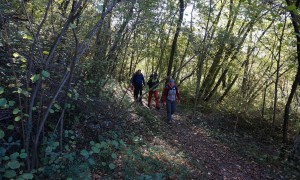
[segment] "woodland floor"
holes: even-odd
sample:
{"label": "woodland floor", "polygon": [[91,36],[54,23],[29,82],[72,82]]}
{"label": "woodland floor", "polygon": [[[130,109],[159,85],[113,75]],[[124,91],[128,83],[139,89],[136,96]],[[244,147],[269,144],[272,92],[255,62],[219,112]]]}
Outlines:
{"label": "woodland floor", "polygon": [[[166,110],[163,106],[159,111],[152,107],[150,108],[137,104],[133,106],[137,113],[131,113],[125,132],[133,134],[134,138],[128,138],[126,143],[131,144],[134,152],[140,154],[139,158],[128,159],[123,162],[122,169],[119,175],[125,179],[130,179],[134,176],[144,179],[158,177],[165,179],[298,179],[300,176],[292,172],[286,174],[286,170],[282,170],[282,166],[276,166],[275,160],[270,160],[273,155],[277,156],[271,145],[265,145],[263,148],[250,145],[246,142],[234,143],[223,141],[227,137],[222,133],[210,133],[215,130],[208,128],[199,122],[206,122],[214,120],[210,115],[198,114],[196,119],[193,120],[191,113],[186,112],[184,109],[179,107],[177,111],[173,116],[174,122],[170,125],[166,123]],[[247,152],[252,152],[253,156],[246,153],[239,153],[240,148]],[[262,154],[262,158],[256,158],[255,153]],[[143,104],[147,104],[145,100]],[[239,139],[236,141],[244,141]],[[233,136],[231,131],[230,136]],[[221,138],[217,137],[225,136]]]}
{"label": "woodland floor", "polygon": [[[256,179],[260,180],[271,179],[300,179],[300,173],[289,165],[285,158],[280,159],[280,145],[277,140],[273,140],[263,132],[254,133],[250,126],[241,126],[247,123],[242,122],[236,123],[236,118],[225,115],[221,113],[211,112],[197,112],[193,117],[191,110],[183,103],[177,107],[177,111],[173,116],[174,121],[171,125],[166,122],[166,110],[164,106],[160,110],[156,110],[153,103],[153,107],[149,108],[144,105],[148,104],[143,100],[143,106],[139,103],[132,103],[131,94],[130,92],[126,98],[128,106],[123,108],[122,112],[108,110],[107,106],[92,106],[101,111],[106,109],[105,113],[111,114],[111,121],[107,121],[108,117],[101,116],[111,127],[106,130],[87,128],[83,138],[88,142],[88,139],[94,139],[99,135],[105,139],[105,132],[109,137],[111,133],[117,138],[122,139],[126,145],[122,148],[116,151],[118,157],[115,161],[116,169],[104,172],[100,169],[95,169],[93,173],[93,179],[193,179]],[[94,121],[90,121],[91,127],[96,128],[101,121],[99,118]],[[125,117],[117,115],[121,113],[126,113]],[[85,127],[83,124],[79,129]]]}

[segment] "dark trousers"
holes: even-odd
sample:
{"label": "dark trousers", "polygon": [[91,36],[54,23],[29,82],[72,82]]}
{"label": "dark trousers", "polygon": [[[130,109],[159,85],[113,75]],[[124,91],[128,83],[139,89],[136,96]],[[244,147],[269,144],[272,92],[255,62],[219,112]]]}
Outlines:
{"label": "dark trousers", "polygon": [[142,98],[141,100],[142,92],[142,86],[134,86],[134,99],[137,100],[138,98],[139,93],[140,95],[140,99],[139,99],[141,102]]}
{"label": "dark trousers", "polygon": [[167,100],[166,102],[167,114],[167,119],[170,123],[172,120],[172,115],[176,110],[176,101],[171,101]]}

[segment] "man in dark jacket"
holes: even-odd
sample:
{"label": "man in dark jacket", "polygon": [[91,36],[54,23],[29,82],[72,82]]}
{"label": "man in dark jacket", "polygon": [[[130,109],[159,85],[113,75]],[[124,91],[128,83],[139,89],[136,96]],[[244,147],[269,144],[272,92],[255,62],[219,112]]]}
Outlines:
{"label": "man in dark jacket", "polygon": [[153,73],[150,77],[149,81],[147,83],[149,87],[149,89],[152,89],[149,91],[148,102],[148,107],[152,106],[151,105],[152,96],[153,94],[155,98],[156,108],[156,109],[160,109],[159,100],[158,90],[158,86],[159,82],[157,73],[155,73],[157,72]]}
{"label": "man in dark jacket", "polygon": [[[142,94],[143,84],[145,87],[145,83],[143,73],[142,75],[141,70],[138,70],[133,76],[131,80],[131,82],[134,88],[134,99],[137,101],[142,102]],[[140,97],[138,97],[138,94],[140,94]]]}

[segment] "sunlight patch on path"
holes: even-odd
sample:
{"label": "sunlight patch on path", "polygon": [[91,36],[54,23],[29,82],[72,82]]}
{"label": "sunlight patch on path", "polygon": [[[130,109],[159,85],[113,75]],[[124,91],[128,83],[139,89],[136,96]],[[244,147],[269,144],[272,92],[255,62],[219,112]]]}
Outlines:
{"label": "sunlight patch on path", "polygon": [[151,146],[145,147],[141,147],[140,149],[141,153],[145,156],[148,156],[158,160],[166,163],[170,163],[176,166],[181,166],[179,165],[186,166],[187,166],[190,171],[192,169],[191,166],[186,158],[186,156],[184,152],[179,149],[168,144],[167,142],[160,138],[156,137],[148,144]]}

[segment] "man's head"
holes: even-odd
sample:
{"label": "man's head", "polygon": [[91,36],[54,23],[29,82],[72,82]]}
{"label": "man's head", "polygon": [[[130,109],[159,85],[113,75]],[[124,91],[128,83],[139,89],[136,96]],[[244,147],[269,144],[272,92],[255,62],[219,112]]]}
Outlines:
{"label": "man's head", "polygon": [[171,86],[174,86],[175,84],[175,80],[174,79],[170,79],[169,82]]}
{"label": "man's head", "polygon": [[156,72],[153,74],[153,78],[156,79],[158,78],[158,76]]}
{"label": "man's head", "polygon": [[141,74],[141,70],[139,69],[137,72],[137,74]]}

